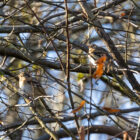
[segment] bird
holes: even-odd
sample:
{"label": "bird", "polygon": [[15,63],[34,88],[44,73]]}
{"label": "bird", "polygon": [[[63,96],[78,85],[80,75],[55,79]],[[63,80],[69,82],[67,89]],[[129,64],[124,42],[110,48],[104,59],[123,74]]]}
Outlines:
{"label": "bird", "polygon": [[[33,102],[33,105],[36,110],[39,114],[39,115],[44,116],[45,111],[46,112],[43,104],[41,100],[39,99],[37,99],[37,97],[42,96],[46,96],[46,92],[45,91],[41,85],[37,80],[38,79],[36,79],[32,77],[28,74],[24,72],[22,72],[18,75],[19,79],[19,92],[23,97],[27,98]],[[35,100],[36,99],[38,100]]]}
{"label": "bird", "polygon": [[100,47],[94,44],[90,45],[88,45],[89,51],[88,52],[88,56],[90,63],[94,65],[95,67],[96,65],[96,60],[102,56],[105,55],[107,56],[107,59],[110,59],[111,57],[108,52],[108,51],[103,48]]}
{"label": "bird", "polygon": [[112,67],[116,66],[112,63],[115,63],[112,61],[114,61],[112,57],[107,50],[103,48],[98,46],[95,44],[90,44],[89,46],[88,44],[88,49],[89,49],[88,53],[88,57],[89,61],[92,65],[94,67],[98,66],[97,65],[97,60],[104,55],[105,55],[107,59],[105,63],[105,64],[107,71],[108,72],[114,68]]}

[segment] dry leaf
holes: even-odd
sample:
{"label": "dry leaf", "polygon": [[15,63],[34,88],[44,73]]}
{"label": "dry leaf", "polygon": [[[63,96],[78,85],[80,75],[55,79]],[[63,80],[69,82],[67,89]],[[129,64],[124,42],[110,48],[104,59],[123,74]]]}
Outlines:
{"label": "dry leaf", "polygon": [[79,128],[79,132],[78,130],[80,140],[85,140],[85,133],[84,126],[82,126]]}
{"label": "dry leaf", "polygon": [[126,14],[125,13],[121,13],[121,17],[125,16]]}
{"label": "dry leaf", "polygon": [[107,58],[106,59],[106,55],[103,55],[103,56],[99,58],[96,62],[98,64],[104,64],[104,62],[105,62]]}
{"label": "dry leaf", "polygon": [[99,64],[98,63],[97,68],[93,75],[93,78],[98,79],[103,75],[103,68],[104,64]]}
{"label": "dry leaf", "polygon": [[123,133],[123,140],[127,140],[128,134],[126,131]]}
{"label": "dry leaf", "polygon": [[0,120],[0,125],[4,125],[4,122]]}
{"label": "dry leaf", "polygon": [[79,88],[81,93],[82,92],[83,92],[85,88],[85,82],[84,84],[83,79],[80,79],[78,82]]}
{"label": "dry leaf", "polygon": [[103,107],[103,109],[110,113],[116,113],[120,112],[120,109],[114,109],[107,107]]}
{"label": "dry leaf", "polygon": [[128,135],[128,132],[124,131],[123,134],[123,140],[127,140],[128,137],[128,140],[134,140],[131,138],[132,137]]}
{"label": "dry leaf", "polygon": [[107,58],[106,59],[106,55],[103,55],[103,56],[99,58],[96,62],[97,64],[97,68],[93,75],[93,78],[98,79],[102,76],[104,71],[103,70],[104,64]]}
{"label": "dry leaf", "polygon": [[79,107],[71,111],[71,113],[75,113],[82,109],[83,105],[84,107],[85,101],[84,99],[80,104]]}

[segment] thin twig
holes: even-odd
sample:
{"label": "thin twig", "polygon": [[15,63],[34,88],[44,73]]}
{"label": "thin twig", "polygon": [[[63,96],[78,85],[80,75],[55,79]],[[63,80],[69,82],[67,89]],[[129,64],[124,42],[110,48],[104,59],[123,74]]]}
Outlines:
{"label": "thin twig", "polygon": [[0,138],[0,140],[4,140],[5,138],[11,134],[12,134],[26,125],[27,123],[32,117],[26,120],[19,126],[12,131],[6,135]]}
{"label": "thin twig", "polygon": [[[36,18],[42,27],[44,34],[45,32],[45,37],[46,41],[50,41],[51,42],[54,49],[60,61],[60,64],[63,71],[65,74],[65,69],[62,62],[61,58],[57,50],[57,49],[54,44],[52,39],[50,37],[46,30],[46,29],[43,24],[40,20],[38,16],[36,14],[32,9],[29,4],[26,0],[24,0],[26,3],[28,7]],[[50,39],[47,39],[48,38]]]}
{"label": "thin twig", "polygon": [[139,116],[137,129],[136,131],[135,140],[137,140],[140,128],[140,116]]}
{"label": "thin twig", "polygon": [[[64,0],[65,4],[66,18],[66,32],[67,40],[66,38],[67,46],[67,61],[66,68],[66,72],[67,80],[66,78],[68,87],[68,92],[70,100],[70,102],[73,110],[74,108],[74,104],[71,92],[70,79],[70,48],[69,33],[69,29],[68,25],[69,27],[68,16],[68,11],[67,0]],[[79,126],[78,121],[75,113],[75,120],[77,127],[77,132],[79,130]]]}

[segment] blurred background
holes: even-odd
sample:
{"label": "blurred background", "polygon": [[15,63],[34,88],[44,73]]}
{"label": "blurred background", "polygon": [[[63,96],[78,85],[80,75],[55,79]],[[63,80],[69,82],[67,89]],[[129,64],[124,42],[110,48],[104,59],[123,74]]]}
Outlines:
{"label": "blurred background", "polygon": [[[140,83],[140,9],[140,0],[111,0],[85,0],[81,1],[75,0],[21,0],[6,0],[0,2],[0,126],[0,137],[4,140],[30,140],[40,139],[38,140],[54,139],[47,133],[46,129],[48,129],[52,135],[56,135],[56,139],[63,139],[98,140],[117,140],[122,139],[127,140],[126,136],[130,139],[139,139],[139,133],[136,128],[140,122],[139,115],[140,108],[139,89],[134,89],[133,78],[131,82],[125,71],[130,71],[138,83]],[[97,31],[101,27],[111,39],[117,51],[121,56],[126,66],[121,66],[118,59],[114,57],[116,52],[112,52],[109,48],[106,42]],[[105,50],[106,60],[103,64],[105,66],[101,70],[102,74],[97,78],[93,77],[99,66],[97,62],[103,55]],[[23,80],[22,86],[19,85],[20,79],[19,74],[26,73],[29,78]],[[81,3],[85,4],[88,8],[86,12],[82,9]],[[95,66],[89,61],[89,57],[95,60]],[[88,51],[90,46],[93,46],[94,50],[92,53]],[[93,21],[99,21],[102,25],[97,26]],[[38,120],[42,121],[46,128],[45,130]],[[93,18],[87,16],[87,11],[91,13]],[[80,105],[84,99],[85,105]]]}

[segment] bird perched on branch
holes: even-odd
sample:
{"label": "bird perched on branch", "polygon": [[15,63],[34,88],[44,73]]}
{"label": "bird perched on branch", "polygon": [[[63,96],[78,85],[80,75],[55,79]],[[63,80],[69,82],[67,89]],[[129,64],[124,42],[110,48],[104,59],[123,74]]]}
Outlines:
{"label": "bird perched on branch", "polygon": [[110,69],[112,70],[112,66],[116,66],[112,63],[114,63],[113,60],[113,59],[107,50],[105,50],[105,49],[98,46],[94,44],[92,45],[88,45],[89,49],[88,55],[89,61],[93,66],[96,66],[97,64],[97,60],[104,55],[105,55],[107,59],[105,63],[107,71],[107,72],[111,70]]}
{"label": "bird perched on branch", "polygon": [[96,65],[96,60],[102,56],[105,55],[107,56],[107,59],[111,59],[111,57],[108,52],[109,51],[107,51],[103,48],[97,46],[97,45],[94,44],[92,45],[87,46],[89,47],[89,53],[88,58],[89,56],[89,62],[90,60],[91,64]]}
{"label": "bird perched on branch", "polygon": [[30,98],[32,102],[33,100],[33,104],[37,112],[42,116],[43,116],[45,111],[44,111],[45,109],[43,105],[43,104],[40,99],[34,100],[35,99],[40,96],[46,96],[46,95],[45,91],[41,85],[37,80],[33,78],[29,75],[23,72],[18,75],[19,79],[19,90],[20,94],[24,95],[22,96],[26,98],[26,96],[29,100]]}

